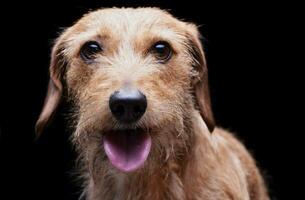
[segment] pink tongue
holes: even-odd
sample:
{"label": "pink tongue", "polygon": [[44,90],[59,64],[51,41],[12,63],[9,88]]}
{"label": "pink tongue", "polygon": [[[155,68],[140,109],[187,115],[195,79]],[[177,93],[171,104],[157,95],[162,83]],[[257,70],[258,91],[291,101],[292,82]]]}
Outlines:
{"label": "pink tongue", "polygon": [[143,133],[139,133],[135,131],[128,131],[124,132],[119,131],[121,132],[117,132],[105,135],[103,139],[104,149],[110,161],[115,167],[124,172],[129,172],[135,170],[139,168],[143,165],[147,158],[150,151],[151,143],[151,137],[147,134]]}

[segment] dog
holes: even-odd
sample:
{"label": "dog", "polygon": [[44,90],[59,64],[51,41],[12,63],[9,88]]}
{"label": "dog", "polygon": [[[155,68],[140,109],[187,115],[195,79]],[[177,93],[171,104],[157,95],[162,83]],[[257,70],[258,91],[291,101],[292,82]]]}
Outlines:
{"label": "dog", "polygon": [[84,183],[82,197],[89,200],[209,200],[269,200],[268,193],[263,179],[253,159],[242,144],[231,133],[215,126],[210,100],[207,67],[199,32],[196,25],[179,20],[167,12],[157,8],[105,8],[86,14],[71,27],[66,29],[56,41],[52,51],[50,66],[50,78],[47,94],[43,108],[36,125],[37,135],[41,134],[53,117],[57,108],[63,97],[73,104],[73,118],[74,130],[72,142],[75,146],[80,158],[80,173]]}

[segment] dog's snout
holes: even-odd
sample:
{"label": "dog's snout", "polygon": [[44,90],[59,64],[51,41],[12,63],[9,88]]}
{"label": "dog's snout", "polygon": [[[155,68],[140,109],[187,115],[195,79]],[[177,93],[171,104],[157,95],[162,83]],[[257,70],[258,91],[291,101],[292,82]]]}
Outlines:
{"label": "dog's snout", "polygon": [[136,89],[123,89],[113,93],[110,97],[109,102],[109,106],[111,111],[115,118],[121,122],[126,123],[131,123],[135,122],[141,118],[145,112],[146,111],[147,103],[146,97],[143,93]]}

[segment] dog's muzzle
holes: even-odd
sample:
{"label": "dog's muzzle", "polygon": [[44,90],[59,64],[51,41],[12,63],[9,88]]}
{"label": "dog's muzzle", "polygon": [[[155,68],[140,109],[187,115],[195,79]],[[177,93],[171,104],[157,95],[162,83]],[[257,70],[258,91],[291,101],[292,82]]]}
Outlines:
{"label": "dog's muzzle", "polygon": [[[130,172],[138,169],[143,166],[149,154],[151,146],[152,141],[150,136],[149,131],[141,128],[135,128],[131,129],[123,129],[113,130],[104,135],[103,140],[103,144],[105,152],[108,158],[112,165],[118,169],[123,172]],[[120,90],[113,93],[110,97],[109,102],[109,106],[112,114],[120,123],[127,124],[132,124],[137,122],[144,114],[146,110],[147,106],[147,100],[145,95],[138,90],[133,88],[124,88]]]}

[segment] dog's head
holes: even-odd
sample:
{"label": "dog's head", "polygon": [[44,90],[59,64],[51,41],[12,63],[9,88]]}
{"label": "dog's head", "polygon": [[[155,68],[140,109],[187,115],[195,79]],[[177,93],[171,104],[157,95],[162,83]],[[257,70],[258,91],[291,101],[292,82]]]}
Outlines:
{"label": "dog's head", "polygon": [[166,12],[156,8],[120,9],[103,9],[87,14],[74,25],[66,30],[57,40],[53,48],[50,69],[50,79],[48,92],[43,109],[36,126],[39,135],[49,122],[59,104],[63,92],[67,92],[71,100],[75,103],[76,116],[75,138],[95,138],[95,144],[91,142],[89,146],[95,146],[105,152],[109,160],[114,166],[123,171],[132,171],[142,166],[149,153],[162,154],[167,151],[185,143],[188,137],[187,133],[191,112],[197,108],[210,131],[215,127],[211,109],[208,85],[208,78],[205,58],[199,38],[199,34],[195,25],[177,20]]}

